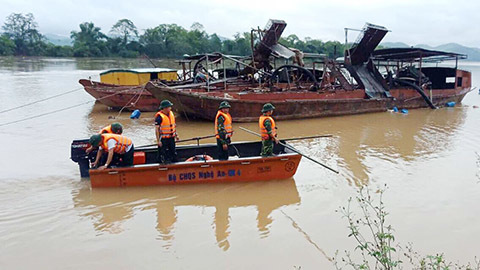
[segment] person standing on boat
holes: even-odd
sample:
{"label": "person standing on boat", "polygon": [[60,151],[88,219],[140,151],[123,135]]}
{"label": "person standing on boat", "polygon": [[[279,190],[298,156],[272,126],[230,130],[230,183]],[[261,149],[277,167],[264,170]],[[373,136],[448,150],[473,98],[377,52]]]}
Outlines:
{"label": "person standing on boat", "polygon": [[230,104],[226,101],[221,101],[215,120],[215,133],[217,142],[218,156],[219,154],[218,160],[228,160],[229,156],[228,151],[228,147],[231,142],[231,138],[233,134],[232,123],[232,118],[229,113],[229,109],[231,108]]}
{"label": "person standing on boat", "polygon": [[[120,123],[116,122],[109,125],[107,126],[100,130],[99,134],[116,134],[121,135],[123,132],[123,127]],[[96,147],[90,146],[85,151],[87,155],[93,150],[97,148],[94,148]]]}
{"label": "person standing on boat", "polygon": [[279,141],[277,138],[275,121],[272,116],[273,112],[275,108],[271,103],[264,104],[261,112],[263,113],[259,119],[259,125],[260,131],[262,138],[262,145],[261,156],[265,157],[274,155],[273,154],[274,141],[277,145]]}
{"label": "person standing on boat", "polygon": [[113,164],[120,167],[132,166],[133,164],[134,146],[132,140],[122,135],[105,133],[106,134],[96,134],[90,137],[89,143],[94,147],[99,147],[96,159],[92,166],[95,169],[98,165],[103,153],[106,152],[108,153],[106,163],[102,166],[98,167],[98,169],[102,170],[107,168]]}
{"label": "person standing on boat", "polygon": [[156,113],[155,118],[155,128],[156,138],[158,146],[158,154],[157,158],[159,163],[168,163],[177,162],[176,142],[179,138],[176,132],[176,128],[175,117],[172,111],[171,112],[173,104],[168,100],[162,100],[159,109],[160,111]]}

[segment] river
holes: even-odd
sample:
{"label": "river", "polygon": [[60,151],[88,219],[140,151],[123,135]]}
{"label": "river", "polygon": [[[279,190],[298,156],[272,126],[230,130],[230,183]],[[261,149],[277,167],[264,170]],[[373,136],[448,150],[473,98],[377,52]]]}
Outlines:
{"label": "river", "polygon": [[[449,261],[472,262],[480,253],[480,139],[480,107],[480,96],[477,89],[467,94],[462,104],[452,108],[410,110],[407,115],[389,112],[328,118],[278,122],[280,138],[332,133],[333,137],[293,142],[294,146],[341,172],[337,175],[303,158],[294,179],[262,183],[254,182],[248,183],[92,190],[88,181],[80,178],[77,165],[70,160],[70,144],[73,139],[86,138],[108,124],[118,120],[124,127],[124,134],[132,138],[137,145],[154,143],[153,113],[145,113],[137,120],[130,120],[128,112],[119,114],[93,102],[93,98],[82,90],[78,80],[84,77],[98,80],[100,71],[111,68],[150,67],[146,60],[27,58],[0,58],[0,112],[68,91],[72,93],[0,114],[0,269],[299,269],[333,269],[330,259],[336,251],[355,250],[355,241],[348,237],[347,221],[335,210],[348,204],[348,198],[355,195],[361,185],[374,191],[388,185],[384,197],[388,224],[392,224],[396,241],[402,244],[413,243],[415,250],[424,255],[443,253]],[[181,139],[212,134],[213,123],[189,121],[179,118],[178,131]],[[472,71],[473,86],[480,84],[480,63],[462,62],[459,67]],[[233,140],[257,140],[251,135],[237,130]],[[67,107],[71,109],[35,118],[39,115]],[[170,61],[161,61],[160,66],[178,67]],[[245,127],[257,130],[256,123],[247,123]],[[27,119],[7,125],[2,124]]]}

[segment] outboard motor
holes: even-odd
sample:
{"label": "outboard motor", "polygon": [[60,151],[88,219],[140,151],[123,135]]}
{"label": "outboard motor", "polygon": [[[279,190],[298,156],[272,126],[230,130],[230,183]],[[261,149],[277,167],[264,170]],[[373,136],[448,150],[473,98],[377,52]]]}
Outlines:
{"label": "outboard motor", "polygon": [[81,177],[89,177],[89,174],[90,162],[94,162],[97,152],[97,150],[94,150],[87,155],[86,153],[86,149],[90,146],[89,139],[83,139],[81,140],[74,140],[71,145],[71,159],[79,165],[80,173]]}

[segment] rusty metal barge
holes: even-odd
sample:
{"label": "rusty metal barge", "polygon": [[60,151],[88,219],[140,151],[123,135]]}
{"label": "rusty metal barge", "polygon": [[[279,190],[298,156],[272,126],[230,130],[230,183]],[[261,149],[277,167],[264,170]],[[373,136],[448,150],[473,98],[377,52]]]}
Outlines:
{"label": "rusty metal barge", "polygon": [[[343,60],[331,59],[311,60],[311,67],[306,67],[304,61],[308,55],[285,47],[277,42],[286,25],[285,21],[271,20],[265,30],[259,31],[257,44],[252,43],[252,62],[237,62],[243,67],[234,78],[229,77],[226,69],[213,79],[201,84],[188,84],[177,86],[171,86],[149,82],[145,87],[157,100],[168,99],[175,104],[174,109],[180,114],[189,117],[213,120],[220,102],[226,100],[231,103],[233,120],[239,122],[257,121],[263,103],[272,102],[276,108],[275,115],[277,119],[291,119],[345,115],[385,111],[394,107],[411,109],[425,107],[436,108],[444,105],[448,102],[460,103],[464,97],[471,89],[471,72],[458,69],[458,60],[465,59],[466,55],[415,48],[396,48],[375,50],[388,31],[385,27],[370,24],[366,24],[356,42],[346,51]],[[276,66],[275,62],[276,58],[293,59],[295,63]],[[440,61],[454,60],[454,67],[437,66]],[[223,59],[223,54],[218,54],[217,59]]]}

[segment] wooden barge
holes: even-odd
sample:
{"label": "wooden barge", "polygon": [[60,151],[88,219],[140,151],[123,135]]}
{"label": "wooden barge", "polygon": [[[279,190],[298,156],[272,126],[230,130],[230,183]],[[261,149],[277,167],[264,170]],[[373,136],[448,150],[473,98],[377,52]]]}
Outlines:
{"label": "wooden barge", "polygon": [[160,101],[149,92],[144,89],[144,85],[128,86],[109,84],[84,79],[80,79],[79,83],[84,87],[85,91],[95,98],[99,102],[111,108],[119,110],[122,108],[129,110],[133,110],[138,109],[142,111],[157,111],[160,104]]}
{"label": "wooden barge", "polygon": [[[219,61],[221,57],[217,54],[205,54],[201,55],[186,56],[182,59],[177,61],[182,68],[178,71],[174,69],[162,68],[156,68],[130,69],[126,70],[120,69],[113,69],[100,73],[100,82],[89,80],[91,79],[80,79],[79,82],[84,88],[86,92],[93,96],[99,102],[113,109],[118,110],[124,109],[132,111],[137,109],[141,111],[157,111],[161,101],[156,98],[149,92],[145,90],[145,84],[151,81],[157,84],[171,87],[189,84],[190,86],[203,85],[203,83],[199,83],[197,73],[206,74],[210,72],[203,67],[206,63]],[[228,83],[232,83],[238,75],[238,70],[228,68],[224,69],[216,70],[211,71],[218,76],[224,76],[229,78]],[[225,57],[237,62],[244,57],[229,55]]]}
{"label": "wooden barge", "polygon": [[113,69],[100,73],[100,82],[84,79],[78,81],[84,87],[85,91],[94,97],[99,102],[114,109],[120,109],[124,108],[128,110],[155,111],[157,110],[160,102],[147,91],[143,88],[147,82],[154,80],[173,83],[178,80],[177,70],[164,68],[141,68],[139,69]]}

